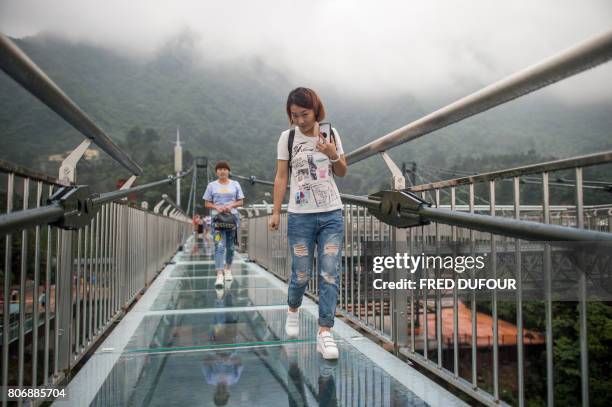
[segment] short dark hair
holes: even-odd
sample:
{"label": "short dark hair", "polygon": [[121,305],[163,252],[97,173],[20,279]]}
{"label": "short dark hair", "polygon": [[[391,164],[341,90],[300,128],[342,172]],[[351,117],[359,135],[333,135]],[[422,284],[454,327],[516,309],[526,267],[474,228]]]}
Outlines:
{"label": "short dark hair", "polygon": [[229,171],[231,171],[230,167],[228,162],[224,161],[218,161],[216,164],[215,169],[215,173],[218,169],[223,168],[224,168],[228,170]]}
{"label": "short dark hair", "polygon": [[303,87],[298,87],[291,91],[288,96],[286,106],[286,112],[288,116],[290,124],[292,124],[291,113],[290,108],[292,104],[304,108],[314,110],[316,120],[319,122],[325,119],[325,110],[323,104],[315,91],[311,89]]}

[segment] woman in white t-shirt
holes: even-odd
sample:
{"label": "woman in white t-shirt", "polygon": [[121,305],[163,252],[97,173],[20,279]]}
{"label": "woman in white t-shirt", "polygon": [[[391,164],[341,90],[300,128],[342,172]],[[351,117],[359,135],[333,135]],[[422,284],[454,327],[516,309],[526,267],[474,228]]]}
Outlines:
{"label": "woman in white t-shirt", "polygon": [[317,94],[311,89],[300,87],[291,91],[286,102],[286,112],[292,127],[281,134],[277,148],[277,170],[274,188],[274,209],[269,225],[271,230],[278,230],[281,206],[290,176],[290,194],[288,210],[288,238],[292,259],[292,269],[288,292],[288,302],[289,308],[285,327],[288,337],[297,337],[299,333],[299,308],[310,277],[316,244],[319,286],[319,330],[317,336],[317,349],[325,359],[338,359],[338,349],[330,331],[334,324],[335,311],[339,290],[339,280],[340,260],[344,234],[344,222],[342,212],[342,204],[333,175],[346,176],[347,168],[341,141],[337,130],[332,128],[332,134],[323,136],[318,125],[325,117],[325,110]]}

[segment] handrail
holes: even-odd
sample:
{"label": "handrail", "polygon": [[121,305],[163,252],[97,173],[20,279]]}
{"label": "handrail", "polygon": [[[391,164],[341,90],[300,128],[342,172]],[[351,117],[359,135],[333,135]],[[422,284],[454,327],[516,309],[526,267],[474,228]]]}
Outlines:
{"label": "handrail", "polygon": [[142,175],[142,168],[99,127],[91,119],[78,105],[63,92],[61,88],[46,75],[13,41],[4,34],[0,33],[0,68],[18,83],[46,105],[86,137],[90,139],[99,147],[133,174]]}
{"label": "handrail", "polygon": [[[608,233],[529,221],[479,214],[469,213],[433,207],[429,207],[422,205],[415,211],[402,208],[399,213],[401,217],[411,218],[418,215],[425,219],[449,225],[465,227],[472,229],[521,239],[545,241],[598,241],[612,242],[612,233]],[[355,204],[364,206],[371,210],[380,210],[381,202],[367,197],[341,194],[343,203]]]}
{"label": "handrail", "polygon": [[41,181],[48,184],[58,186],[63,186],[60,180],[43,173],[27,168],[11,162],[0,159],[0,171],[7,173],[13,173],[19,176],[33,179],[37,181]]}
{"label": "handrail", "polygon": [[182,173],[178,176],[170,176],[166,179],[161,180],[130,188],[118,190],[100,194],[100,196],[91,200],[94,205],[99,205],[126,197],[134,193],[150,189],[157,186],[166,184],[170,184],[174,183],[177,179],[181,178],[189,174],[193,170],[191,169]]}
{"label": "handrail", "polygon": [[[412,210],[402,207],[398,214],[401,218],[411,219],[416,215],[420,216],[425,220],[429,220],[445,224],[470,228],[476,230],[527,240],[554,241],[612,242],[612,233],[608,233],[529,221],[499,217],[488,215],[468,213],[422,205],[417,210]],[[380,212],[382,207],[382,201],[371,197],[345,194],[340,194],[343,203],[361,205],[372,211]],[[254,182],[269,185],[274,183],[253,178]]]}
{"label": "handrail", "polygon": [[0,215],[0,235],[7,234],[22,229],[32,227],[37,225],[55,222],[60,220],[64,216],[65,210],[59,203],[54,203],[43,207],[11,212],[6,214]]}
{"label": "handrail", "polygon": [[[79,200],[78,204],[63,205],[59,202],[52,202],[51,204],[35,208],[11,212],[0,215],[0,235],[11,233],[18,230],[37,225],[56,222],[62,220],[67,214],[74,215],[76,211],[85,215],[93,216],[97,208],[107,203],[119,200],[131,194],[154,188],[161,185],[172,184],[178,179],[188,174],[190,170],[178,176],[170,176],[166,179],[145,184],[136,187],[104,193],[97,196],[93,194],[84,199],[76,197],[72,199]],[[73,208],[78,206],[79,210]]]}
{"label": "handrail", "polygon": [[424,117],[406,125],[360,147],[346,155],[346,161],[350,165],[374,155],[425,135],[519,97],[601,64],[612,58],[612,30],[585,41],[552,57],[509,76],[450,104]]}
{"label": "handrail", "polygon": [[429,220],[449,225],[469,228],[475,230],[528,240],[533,240],[545,242],[581,242],[612,243],[612,233],[609,233],[530,221],[488,215],[476,214],[432,207],[422,207],[416,212],[402,210],[402,216],[417,214]]}
{"label": "handrail", "polygon": [[456,186],[478,182],[484,182],[504,178],[508,178],[536,173],[549,172],[580,167],[584,167],[612,162],[612,151],[605,151],[605,152],[590,154],[562,159],[541,163],[533,164],[497,171],[453,179],[440,181],[414,186],[409,188],[412,192],[417,192],[446,187]]}
{"label": "handrail", "polygon": [[232,173],[231,177],[247,181],[251,183],[256,183],[254,182],[260,183],[266,185],[274,186],[274,182],[257,179],[255,176],[247,177],[239,175],[233,174]]}

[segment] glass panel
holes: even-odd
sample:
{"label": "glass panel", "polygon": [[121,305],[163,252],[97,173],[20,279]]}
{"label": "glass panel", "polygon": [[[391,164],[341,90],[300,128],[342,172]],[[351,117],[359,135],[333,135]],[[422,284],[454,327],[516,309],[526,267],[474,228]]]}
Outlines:
{"label": "glass panel", "polygon": [[[172,278],[167,280],[161,288],[161,293],[172,291],[182,291],[205,290],[215,289],[215,276],[208,276],[210,277],[194,278]],[[273,287],[269,280],[262,276],[254,275],[239,275],[233,277],[233,281],[226,281],[224,286],[232,289],[242,287],[251,287],[256,288],[264,287],[271,288]]]}
{"label": "glass panel", "polygon": [[293,343],[274,346],[256,346],[245,349],[229,349],[130,355],[121,356],[99,391],[91,406],[121,405],[140,406],[194,405],[203,406],[225,405],[312,406],[374,405],[379,406],[425,406],[426,404],[409,390],[387,375],[369,359],[347,343],[340,342],[341,360],[332,362],[322,359],[316,350],[316,344],[311,343]]}
{"label": "glass panel", "polygon": [[[279,309],[235,312],[228,310],[217,312],[189,313],[173,313],[145,316],[126,347],[126,352],[140,352],[154,350],[164,351],[189,347],[206,348],[251,344],[263,342],[267,343],[287,340],[284,328],[287,310]],[[300,316],[300,337],[314,339],[317,328],[317,319],[306,312],[302,312]]]}
{"label": "glass panel", "polygon": [[[231,288],[204,290],[191,290],[164,292],[160,293],[151,307],[151,310],[189,309],[200,308],[217,308],[240,307],[267,305],[282,305],[287,303],[287,292],[278,288],[252,287],[248,287],[240,286],[237,281],[232,281]],[[214,285],[214,280],[210,280]]]}
{"label": "glass panel", "polygon": [[[216,272],[213,264],[191,264],[187,265],[183,264],[178,264],[175,268],[171,270],[170,277],[199,277],[216,276]],[[234,264],[232,267],[232,275],[260,275],[255,270],[248,269],[246,265]]]}

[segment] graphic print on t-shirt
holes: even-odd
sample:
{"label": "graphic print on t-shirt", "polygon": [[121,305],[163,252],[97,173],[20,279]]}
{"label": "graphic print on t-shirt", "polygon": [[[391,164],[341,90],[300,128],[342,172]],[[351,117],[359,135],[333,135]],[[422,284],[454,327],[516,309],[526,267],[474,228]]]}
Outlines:
{"label": "graphic print on t-shirt", "polygon": [[315,149],[310,143],[306,142],[301,142],[293,145],[293,148],[292,155],[295,156],[300,152],[303,151],[315,151]]}
{"label": "graphic print on t-shirt", "polygon": [[317,206],[325,206],[331,203],[336,197],[335,192],[330,183],[327,182],[323,183],[318,183],[311,185],[311,189]]}
{"label": "graphic print on t-shirt", "polygon": [[[308,213],[323,212],[342,208],[342,202],[333,176],[332,165],[327,155],[317,150],[318,138],[303,135],[298,128],[294,128],[295,136],[290,153],[287,149],[290,129],[283,132],[277,144],[277,160],[291,160],[290,167],[290,196],[288,212],[299,213]],[[339,156],[343,154],[342,144],[338,132],[334,128],[336,150]]]}
{"label": "graphic print on t-shirt", "polygon": [[[208,184],[204,194],[203,199],[212,202],[217,205],[226,205],[236,200],[244,199],[244,195],[238,182],[231,180],[226,184],[222,184],[217,180]],[[231,213],[237,216],[238,212],[236,208],[232,208]],[[214,216],[216,214],[216,210],[212,210],[210,215]]]}
{"label": "graphic print on t-shirt", "polygon": [[337,196],[330,182],[332,171],[329,161],[323,153],[318,152],[313,144],[303,142],[293,146],[292,159],[292,171],[294,172],[298,186],[297,190],[294,192],[296,205],[304,205],[314,202],[317,207],[323,207],[329,205]]}

